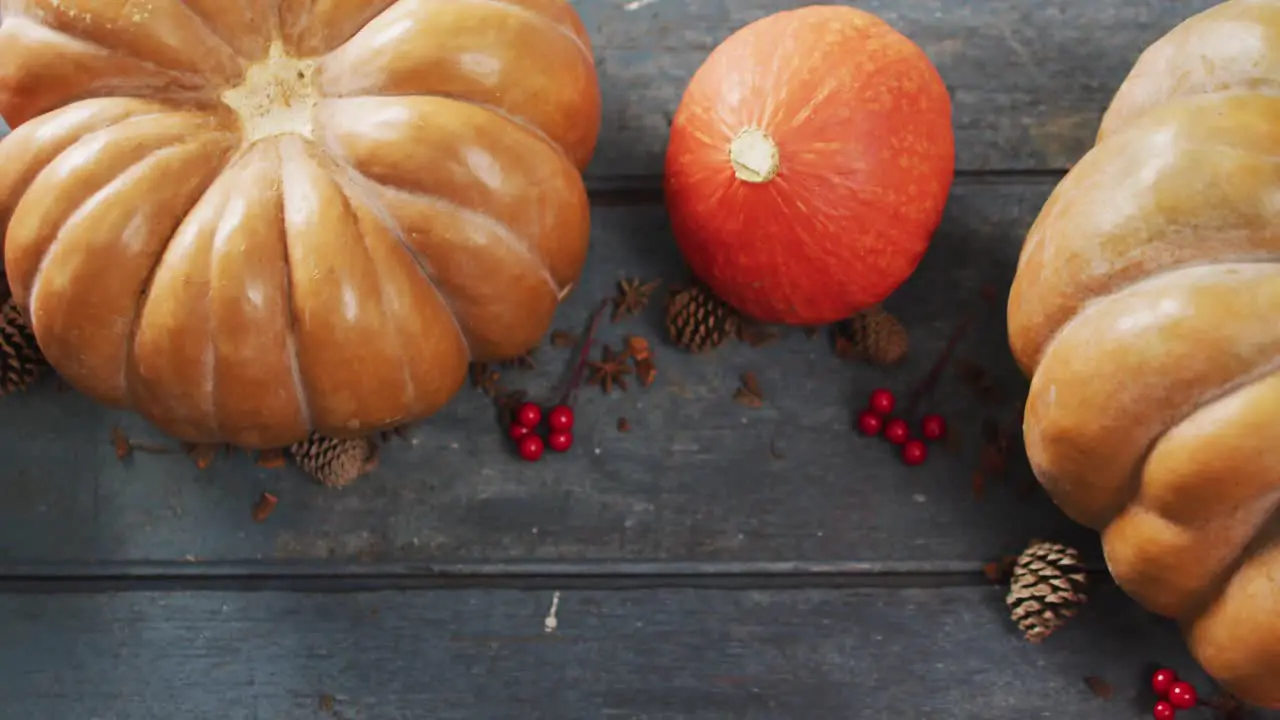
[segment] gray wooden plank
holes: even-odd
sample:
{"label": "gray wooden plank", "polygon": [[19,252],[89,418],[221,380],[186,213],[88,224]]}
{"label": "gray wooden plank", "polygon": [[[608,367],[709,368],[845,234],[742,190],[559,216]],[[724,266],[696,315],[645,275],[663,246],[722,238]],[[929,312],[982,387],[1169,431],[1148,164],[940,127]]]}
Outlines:
{"label": "gray wooden plank", "polygon": [[[1142,48],[1181,20],[1216,3],[1212,0],[1040,0],[985,0],[963,3],[942,0],[866,0],[850,3],[876,13],[917,42],[936,64],[953,95],[958,167],[961,171],[1063,169],[1088,149],[1104,106]],[[807,4],[802,0],[574,0],[594,43],[604,104],[600,143],[589,173],[593,186],[611,186],[638,175],[650,180],[661,173],[669,120],[691,75],[715,46],[734,30],[766,14]]]}
{"label": "gray wooden plank", "polygon": [[[863,0],[847,3],[874,12],[919,44],[937,66],[952,94],[959,171],[1061,169],[1073,164],[1091,144],[1101,113],[1142,49],[1187,16],[1218,3],[1213,0],[1045,0],[983,0],[963,3],[946,0]],[[806,0],[575,0],[595,44],[605,106],[601,142],[591,173],[597,183],[617,175],[660,175],[668,123],[689,78],[715,46],[734,30],[766,14],[809,4]]]}
{"label": "gray wooden plank", "polygon": [[[738,342],[696,357],[661,342],[661,302],[654,302],[642,317],[602,326],[600,340],[616,345],[626,333],[654,337],[660,377],[651,388],[604,396],[597,388],[580,393],[576,448],[533,465],[516,459],[498,428],[492,404],[479,391],[466,388],[443,412],[410,430],[412,442],[391,441],[378,470],[343,492],[315,486],[296,470],[257,469],[247,457],[223,458],[201,473],[186,457],[139,455],[120,463],[109,438],[115,424],[143,440],[158,438],[133,416],[104,409],[48,382],[25,394],[0,399],[0,564],[168,561],[332,560],[336,563],[562,561],[644,561],[933,563],[935,568],[969,567],[1020,547],[1032,535],[1048,535],[1081,545],[1096,558],[1096,539],[1064,518],[1043,494],[1018,491],[1034,484],[1024,460],[1015,463],[1009,483],[993,483],[981,500],[971,490],[984,409],[954,372],[945,374],[932,407],[948,416],[959,440],[955,453],[938,446],[924,467],[907,468],[883,441],[862,439],[851,431],[852,414],[874,387],[885,385],[903,392],[927,374],[965,307],[977,306],[980,286],[1008,287],[1020,240],[1050,186],[963,184],[954,192],[943,228],[917,273],[888,303],[912,333],[913,349],[903,367],[883,370],[836,359],[825,339],[795,331],[759,349]],[[591,252],[582,284],[561,309],[557,326],[577,328],[622,275],[681,281],[686,279],[661,206],[596,208]],[[960,347],[958,357],[980,360],[1010,397],[1020,396],[1026,385],[1009,356],[1001,307],[988,310]],[[508,383],[549,394],[569,356],[569,350],[540,349],[538,370],[506,373]],[[755,371],[767,392],[765,407],[750,410],[730,400],[743,371]],[[250,521],[250,506],[264,489],[281,497],[277,512],[264,524]],[[628,417],[632,431],[618,432],[617,418]],[[1018,411],[1012,402],[1003,411],[1011,421]]]}
{"label": "gray wooden plank", "polygon": [[[1101,588],[1080,616],[1039,647],[1022,641],[1007,619],[999,590],[985,587],[938,590],[647,591],[468,591],[319,594],[289,593],[145,593],[0,596],[0,717],[21,720],[180,718],[301,720],[305,718],[373,719],[702,718],[947,718],[951,720],[1024,720],[1031,717],[1123,720],[1149,716],[1150,698],[1144,676],[1148,663],[1168,664],[1207,695],[1215,691],[1188,656],[1173,626],[1145,614],[1113,588]],[[1085,676],[1101,677],[1113,688],[1110,699],[1099,698],[1084,684]]]}

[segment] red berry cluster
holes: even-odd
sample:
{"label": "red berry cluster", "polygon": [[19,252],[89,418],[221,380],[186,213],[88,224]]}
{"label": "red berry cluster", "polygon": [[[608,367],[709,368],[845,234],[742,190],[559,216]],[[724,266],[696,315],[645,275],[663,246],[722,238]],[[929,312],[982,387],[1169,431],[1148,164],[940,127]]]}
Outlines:
{"label": "red berry cluster", "polygon": [[1178,710],[1190,709],[1195,707],[1199,702],[1195,688],[1190,683],[1179,680],[1175,672],[1167,668],[1161,668],[1154,672],[1151,681],[1153,689],[1160,699],[1155,703],[1152,713],[1155,720],[1171,720],[1175,717]]}
{"label": "red berry cluster", "polygon": [[882,388],[876,390],[870,395],[868,407],[861,412],[858,418],[858,428],[861,433],[868,436],[881,435],[892,444],[901,446],[901,456],[904,463],[910,466],[921,465],[927,458],[928,452],[925,441],[937,441],[946,435],[946,420],[939,414],[927,414],[921,420],[919,437],[913,437],[906,419],[891,416],[896,404],[896,398],[890,390]]}
{"label": "red berry cluster", "polygon": [[535,432],[543,420],[543,409],[534,402],[525,402],[516,409],[508,431],[509,435],[517,444],[517,451],[522,459],[532,462],[541,459],[546,448],[563,453],[570,449],[573,443],[574,412],[568,404],[556,404],[546,415],[547,434],[545,439]]}

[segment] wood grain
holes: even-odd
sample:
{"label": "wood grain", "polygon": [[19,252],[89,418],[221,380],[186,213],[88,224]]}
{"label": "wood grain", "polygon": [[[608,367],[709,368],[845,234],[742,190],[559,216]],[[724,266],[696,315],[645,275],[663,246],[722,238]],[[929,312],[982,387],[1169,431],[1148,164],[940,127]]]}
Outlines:
{"label": "wood grain", "polygon": [[[986,0],[975,4],[941,0],[867,0],[856,5],[878,14],[921,46],[937,66],[951,92],[957,140],[957,166],[960,172],[1063,169],[1076,161],[1090,145],[1103,109],[1141,50],[1181,20],[1216,3],[1212,0],[1043,0]],[[604,103],[603,122],[597,152],[589,171],[591,185],[608,187],[630,178],[630,184],[652,184],[661,171],[669,121],[689,78],[710,52],[728,33],[765,14],[808,4],[802,0],[574,0],[594,45]]]}
{"label": "wood grain", "polygon": [[[1013,423],[1026,384],[1011,360],[1005,337],[1002,288],[1009,286],[1021,236],[1050,187],[965,182],[956,187],[944,225],[919,271],[888,303],[910,331],[913,346],[903,367],[885,370],[838,360],[823,334],[810,339],[797,329],[763,348],[734,343],[704,356],[691,356],[662,341],[660,297],[639,317],[603,325],[600,340],[617,347],[628,333],[653,338],[659,375],[652,387],[605,395],[595,387],[580,392],[575,448],[532,465],[516,459],[498,427],[492,403],[468,387],[441,413],[410,430],[411,442],[392,440],[383,450],[381,468],[345,491],[321,489],[297,471],[256,469],[248,457],[221,458],[201,473],[187,457],[139,454],[122,462],[116,459],[110,433],[117,423],[136,439],[164,441],[132,416],[104,409],[46,382],[25,394],[0,399],[0,453],[5,459],[5,482],[0,483],[0,561],[13,568],[40,563],[326,561],[340,564],[648,561],[905,563],[911,570],[975,568],[990,558],[1019,549],[1033,535],[1047,535],[1096,550],[1094,536],[1066,520],[1036,488],[1025,464],[1015,465],[1008,481],[990,481],[984,499],[975,498],[970,477],[978,465],[981,419],[996,414]],[[955,372],[946,372],[929,407],[946,414],[956,434],[956,451],[938,445],[924,467],[906,468],[884,441],[863,439],[851,431],[852,417],[874,387],[887,386],[903,394],[925,376],[965,311],[979,319],[956,353],[985,366],[1010,402],[987,410]],[[597,208],[585,280],[561,309],[556,326],[576,331],[622,276],[681,282],[686,278],[661,207]],[[538,370],[504,372],[504,381],[547,400],[567,364],[569,350],[544,348],[535,355]],[[764,407],[749,409],[730,399],[745,371],[756,373],[766,396]],[[251,506],[265,489],[281,498],[275,513],[264,524],[251,521]],[[1000,297],[984,309],[979,289],[988,284]],[[627,417],[631,431],[617,431],[618,418]]]}
{"label": "wood grain", "polygon": [[[0,596],[0,719],[33,720],[80,718],[416,719],[661,718],[947,718],[951,720],[1023,720],[1034,716],[1123,720],[1148,716],[1152,699],[1143,673],[1150,662],[1170,665],[1208,696],[1213,688],[1187,657],[1174,627],[1142,612],[1112,588],[1100,589],[1078,619],[1038,647],[1021,640],[1007,618],[999,589],[981,587],[938,590],[777,590],[502,591],[319,594],[297,593],[144,593]],[[1113,689],[1109,700],[1087,688],[1085,676],[1101,677]]]}
{"label": "wood grain", "polygon": [[[943,0],[868,0],[850,3],[879,15],[922,47],[938,68],[952,93],[958,168],[961,172],[1060,169],[1072,165],[1091,144],[1103,109],[1142,49],[1183,19],[1216,3],[1212,0],[1045,0],[1038,2],[1006,0],[960,3]],[[660,175],[669,119],[689,78],[717,43],[734,30],[766,14],[809,4],[803,0],[657,0],[646,2],[576,0],[596,48],[604,101],[604,119],[597,158],[589,171],[596,182],[617,176]]]}

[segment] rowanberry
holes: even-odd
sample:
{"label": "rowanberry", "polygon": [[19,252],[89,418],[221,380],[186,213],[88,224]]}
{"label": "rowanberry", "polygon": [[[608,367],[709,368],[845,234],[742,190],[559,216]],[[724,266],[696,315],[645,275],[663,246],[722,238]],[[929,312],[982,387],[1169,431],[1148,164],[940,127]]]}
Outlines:
{"label": "rowanberry", "polygon": [[927,446],[921,441],[917,439],[910,439],[902,444],[902,458],[904,463],[910,466],[916,466],[922,464],[927,458]]}
{"label": "rowanberry", "polygon": [[1166,668],[1160,668],[1155,671],[1152,676],[1151,681],[1152,688],[1157,695],[1162,698],[1167,697],[1169,691],[1173,684],[1178,681],[1178,677],[1172,669]]}
{"label": "rowanberry", "polygon": [[859,432],[868,436],[875,436],[880,434],[884,427],[884,420],[882,416],[869,409],[859,413],[857,422]]}
{"label": "rowanberry", "polygon": [[1175,709],[1187,709],[1194,708],[1198,701],[1196,690],[1190,683],[1183,681],[1176,681],[1170,687],[1168,693],[1168,701]]}
{"label": "rowanberry", "polygon": [[568,431],[572,430],[574,423],[574,414],[572,408],[567,405],[558,405],[552,408],[548,416],[548,426],[553,431]]}
{"label": "rowanberry", "polygon": [[927,414],[922,418],[921,425],[921,436],[926,440],[932,441],[940,439],[946,434],[946,423],[944,418],[938,414]]}
{"label": "rowanberry", "polygon": [[882,416],[887,415],[893,411],[896,403],[896,399],[893,393],[889,389],[880,388],[871,393],[868,406],[870,410]]}
{"label": "rowanberry", "polygon": [[509,426],[508,431],[509,437],[514,441],[518,442],[531,432],[531,428],[518,423],[513,423]]}
{"label": "rowanberry", "polygon": [[573,437],[572,433],[566,430],[554,431],[549,434],[547,441],[547,446],[552,450],[556,452],[565,452],[570,449],[573,443]]}
{"label": "rowanberry", "polygon": [[534,433],[527,433],[519,442],[518,448],[520,457],[525,460],[530,462],[539,460],[543,456],[545,445],[543,439]]}
{"label": "rowanberry", "polygon": [[515,422],[528,428],[535,428],[541,420],[542,412],[540,407],[536,404],[532,402],[525,402],[520,405],[517,410],[515,416]]}
{"label": "rowanberry", "polygon": [[1162,700],[1155,703],[1153,707],[1152,714],[1154,720],[1173,720],[1176,716],[1176,709],[1168,701]]}
{"label": "rowanberry", "polygon": [[885,439],[894,444],[904,444],[909,438],[910,431],[906,421],[899,418],[894,418],[887,421],[884,426],[883,432]]}

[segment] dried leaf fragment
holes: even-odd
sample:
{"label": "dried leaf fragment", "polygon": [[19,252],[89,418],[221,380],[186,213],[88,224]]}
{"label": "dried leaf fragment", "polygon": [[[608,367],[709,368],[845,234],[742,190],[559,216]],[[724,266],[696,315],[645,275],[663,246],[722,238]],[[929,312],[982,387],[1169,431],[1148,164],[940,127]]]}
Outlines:
{"label": "dried leaf fragment", "polygon": [[129,439],[120,428],[117,426],[112,429],[111,438],[117,459],[123,460],[131,455],[133,449]]}
{"label": "dried leaf fragment", "polygon": [[1014,566],[1018,557],[1010,555],[987,563],[983,567],[983,575],[991,582],[997,584],[1002,584],[1008,581],[1010,577]]}
{"label": "dried leaf fragment", "polygon": [[187,455],[195,464],[199,470],[205,470],[210,467],[220,447],[221,446],[214,444],[194,443],[187,445]]}
{"label": "dried leaf fragment", "polygon": [[272,513],[275,509],[278,503],[278,499],[274,494],[267,492],[263,492],[255,504],[252,514],[254,521],[260,523],[265,521]]}
{"label": "dried leaf fragment", "polygon": [[761,347],[777,339],[779,335],[777,329],[766,325],[744,319],[738,323],[737,336],[740,341],[753,348]]}
{"label": "dried leaf fragment", "polygon": [[1110,699],[1113,694],[1113,688],[1105,679],[1095,676],[1086,676],[1083,680],[1086,685],[1094,695],[1104,700]]}
{"label": "dried leaf fragment", "polygon": [[652,355],[652,349],[649,341],[641,336],[630,335],[625,338],[625,352],[636,362],[651,359]]}
{"label": "dried leaf fragment", "polygon": [[550,344],[556,348],[571,348],[577,345],[579,339],[577,335],[571,332],[561,329],[556,329],[551,333],[550,340]]}
{"label": "dried leaf fragment", "polygon": [[733,400],[737,403],[746,407],[757,408],[763,406],[764,394],[757,378],[753,372],[745,372],[740,377],[740,387],[736,389],[733,395]]}
{"label": "dried leaf fragment", "polygon": [[255,464],[259,467],[270,469],[274,469],[282,467],[286,464],[287,460],[284,449],[275,449],[273,450],[264,450],[257,453],[255,460]]}

